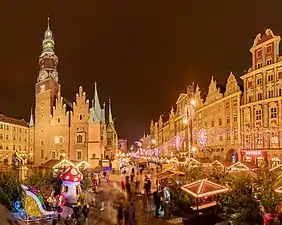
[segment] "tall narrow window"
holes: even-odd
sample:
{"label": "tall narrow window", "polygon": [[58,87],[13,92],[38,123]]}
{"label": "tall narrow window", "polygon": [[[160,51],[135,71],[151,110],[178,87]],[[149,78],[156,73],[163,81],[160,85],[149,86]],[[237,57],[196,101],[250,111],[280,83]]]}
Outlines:
{"label": "tall narrow window", "polygon": [[77,138],[77,143],[82,143],[82,135],[78,135]]}
{"label": "tall narrow window", "polygon": [[271,107],[270,114],[270,118],[277,118],[277,109],[278,108],[274,107],[272,109]]}
{"label": "tall narrow window", "polygon": [[260,109],[258,110],[256,110],[256,120],[261,120],[262,118],[262,110]]}

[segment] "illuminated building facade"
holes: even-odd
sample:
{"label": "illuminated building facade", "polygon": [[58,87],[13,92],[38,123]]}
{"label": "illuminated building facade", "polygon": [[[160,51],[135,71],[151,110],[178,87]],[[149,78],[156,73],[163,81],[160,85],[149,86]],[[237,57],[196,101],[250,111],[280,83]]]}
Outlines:
{"label": "illuminated building facade", "polygon": [[4,116],[5,115],[0,115],[0,162],[5,163],[11,163],[12,156],[16,149],[17,150],[18,150],[21,156],[26,160],[28,160],[29,152],[30,151],[29,147],[31,143],[29,141],[33,142],[33,139],[30,139],[30,135],[33,135],[32,131],[24,120],[16,119]]}
{"label": "illuminated building facade", "polygon": [[70,160],[85,161],[91,164],[105,158],[109,159],[113,157],[117,148],[117,134],[115,128],[111,110],[111,103],[109,102],[108,122],[106,122],[105,113],[105,102],[102,108],[98,97],[97,83],[95,83],[92,104],[87,99],[86,94],[80,85],[74,104],[62,97],[61,87],[57,70],[58,60],[54,50],[55,44],[48,20],[48,26],[45,32],[42,44],[43,49],[39,59],[40,70],[35,87],[36,89],[35,100],[35,123],[29,125],[34,128],[34,146],[31,146],[32,161],[38,165],[42,164],[49,160],[66,158]]}
{"label": "illuminated building facade", "polygon": [[162,154],[166,152],[172,155],[176,152],[191,150],[194,157],[202,158],[206,156],[210,158],[228,161],[240,160],[241,161],[250,162],[260,165],[267,163],[273,167],[280,165],[282,158],[282,130],[282,58],[279,54],[279,46],[281,38],[273,34],[272,30],[268,29],[263,33],[257,35],[250,50],[252,57],[252,66],[241,78],[243,82],[243,93],[241,94],[240,89],[233,74],[229,76],[224,93],[218,88],[216,82],[212,79],[205,101],[201,100],[199,89],[197,86],[194,96],[196,103],[193,113],[192,123],[192,140],[191,147],[187,146],[187,136],[185,132],[189,131],[183,122],[185,114],[183,108],[188,106],[187,94],[181,94],[176,103],[177,107],[176,112],[172,109],[167,122],[163,123],[161,116],[158,122],[151,122],[150,130],[150,134],[143,137],[143,145],[145,149],[157,149]]}
{"label": "illuminated building facade", "polygon": [[[150,134],[143,137],[143,149],[157,149],[158,153],[163,156],[174,156],[178,154],[183,154],[189,152],[191,156],[196,158],[200,161],[204,162],[216,160],[225,161],[238,161],[238,156],[237,151],[240,141],[240,136],[238,132],[240,128],[240,117],[239,108],[241,92],[235,77],[231,72],[228,78],[225,90],[218,86],[216,82],[212,76],[209,88],[209,90],[205,100],[202,99],[200,90],[198,86],[193,91],[192,99],[193,101],[193,111],[188,119],[191,123],[191,129],[188,129],[190,123],[187,120],[187,107],[190,103],[189,93],[181,93],[176,103],[176,111],[172,108],[169,114],[169,120],[164,123],[161,115],[158,122],[151,121]],[[189,138],[189,130],[191,133],[191,143],[188,142]]]}
{"label": "illuminated building facade", "polygon": [[282,141],[281,143],[282,134],[281,130],[282,126],[282,59],[279,53],[279,46],[281,38],[273,34],[273,32],[268,28],[264,33],[258,34],[254,41],[252,48],[250,50],[252,57],[252,66],[241,78],[244,84],[244,92],[240,108],[242,129],[242,146],[241,150],[242,160],[249,162],[253,162],[260,165],[267,161],[272,167],[278,166],[282,159]]}

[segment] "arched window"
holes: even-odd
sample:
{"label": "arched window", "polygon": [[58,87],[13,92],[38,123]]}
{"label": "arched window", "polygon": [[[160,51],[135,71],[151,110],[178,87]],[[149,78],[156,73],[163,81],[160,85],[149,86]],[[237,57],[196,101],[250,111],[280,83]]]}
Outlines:
{"label": "arched window", "polygon": [[82,115],[79,115],[79,119],[82,120]]}
{"label": "arched window", "polygon": [[78,135],[77,138],[77,143],[82,143],[82,135]]}
{"label": "arched window", "polygon": [[4,139],[3,138],[3,134],[0,134],[0,140]]}

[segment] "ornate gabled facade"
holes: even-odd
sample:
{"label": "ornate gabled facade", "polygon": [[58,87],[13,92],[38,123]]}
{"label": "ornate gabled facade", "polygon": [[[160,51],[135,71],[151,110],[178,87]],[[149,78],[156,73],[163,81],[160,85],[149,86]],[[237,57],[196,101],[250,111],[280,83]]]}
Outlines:
{"label": "ornate gabled facade", "polygon": [[[55,45],[52,32],[50,28],[48,18],[48,24],[42,44],[43,48],[42,53],[39,58],[40,69],[36,84],[35,121],[33,119],[33,115],[31,115],[30,124],[30,147],[29,160],[38,165],[42,164],[51,159],[58,159],[67,158],[71,160],[86,161],[94,164],[98,161],[105,158],[112,158],[117,150],[117,135],[111,113],[111,107],[109,104],[109,120],[107,128],[105,116],[105,103],[101,109],[98,95],[97,84],[94,85],[94,94],[91,105],[82,87],[80,85],[75,102],[71,103],[62,97],[57,68],[58,62],[58,58],[55,53],[54,49]],[[111,155],[108,155],[107,150],[111,142]]]}
{"label": "ornate gabled facade", "polygon": [[241,150],[242,160],[249,162],[254,162],[260,165],[265,162],[269,162],[273,166],[280,164],[282,159],[282,144],[281,140],[282,136],[281,132],[282,128],[282,60],[279,54],[279,46],[281,38],[277,36],[268,28],[264,33],[258,34],[254,41],[252,48],[250,50],[252,57],[252,65],[246,74],[242,75],[241,78],[244,83],[244,94],[242,98],[240,110],[241,114],[241,120],[242,128],[241,132],[242,136],[242,146]]}
{"label": "ornate gabled facade", "polygon": [[[244,90],[242,94],[240,88],[234,75],[230,72],[224,92],[220,89],[213,77],[210,83],[205,101],[202,101],[199,86],[193,93],[193,98],[196,103],[195,107],[193,108],[192,129],[193,136],[192,141],[193,156],[199,158],[206,158],[230,161],[237,160],[254,163],[260,165],[267,163],[274,167],[281,164],[282,154],[282,58],[279,54],[279,46],[281,38],[277,36],[268,28],[264,33],[257,35],[250,50],[252,57],[252,66],[242,77]],[[175,114],[173,111],[169,114],[169,120],[161,127],[152,129],[154,122],[151,122],[150,134],[143,137],[144,143],[144,147],[148,149],[157,149],[161,154],[172,155],[183,150],[186,154],[189,148],[187,144],[187,133],[189,130],[183,123],[187,116],[188,94],[181,94],[176,103],[177,106]],[[163,139],[158,136],[163,136]]]}
{"label": "ornate gabled facade", "polygon": [[[190,152],[191,155],[201,161],[210,161],[214,160],[229,161],[237,161],[238,157],[237,150],[240,145],[240,138],[238,132],[240,128],[240,117],[239,108],[241,92],[235,77],[231,72],[226,83],[226,91],[222,91],[212,76],[211,80],[206,98],[202,100],[201,92],[198,84],[192,94],[181,93],[176,103],[176,111],[172,108],[169,114],[169,120],[164,123],[162,115],[157,122],[151,121],[150,134],[143,136],[143,148],[148,149],[155,149],[155,152],[163,156],[173,156],[179,154]],[[187,112],[187,106],[192,99],[193,101],[193,113]],[[185,120],[192,121],[191,130],[188,128],[189,122]],[[189,141],[189,130],[192,134],[191,143]]]}

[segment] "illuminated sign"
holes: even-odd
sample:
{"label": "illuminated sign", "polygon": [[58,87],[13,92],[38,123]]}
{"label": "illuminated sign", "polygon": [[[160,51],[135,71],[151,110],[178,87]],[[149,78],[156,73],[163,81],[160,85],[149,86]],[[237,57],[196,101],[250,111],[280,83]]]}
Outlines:
{"label": "illuminated sign", "polygon": [[246,151],[246,155],[257,156],[258,155],[262,155],[262,152],[260,151]]}
{"label": "illuminated sign", "polygon": [[111,166],[110,165],[110,161],[108,160],[102,160],[102,166],[103,168]]}

